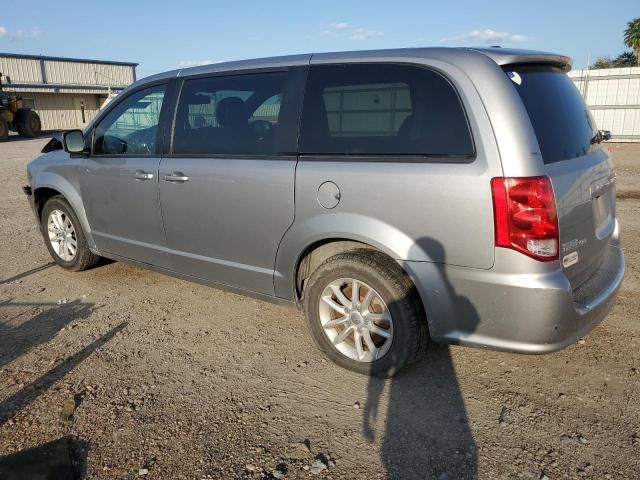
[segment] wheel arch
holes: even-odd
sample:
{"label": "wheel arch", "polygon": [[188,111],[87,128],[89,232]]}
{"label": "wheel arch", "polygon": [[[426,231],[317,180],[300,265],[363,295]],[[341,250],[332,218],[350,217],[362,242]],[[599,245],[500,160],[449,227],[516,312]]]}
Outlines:
{"label": "wheel arch", "polygon": [[54,196],[60,195],[69,203],[80,223],[88,244],[91,249],[95,249],[95,245],[82,200],[80,194],[77,189],[72,183],[59,175],[54,174],[50,172],[43,172],[32,180],[34,201],[38,224],[41,224],[41,218],[42,210],[46,202]]}
{"label": "wheel arch", "polygon": [[[398,262],[406,260],[421,261],[432,261],[429,250],[394,226],[369,216],[358,214],[338,212],[318,215],[293,224],[283,237],[276,256],[274,280],[274,290],[277,297],[294,301],[298,301],[297,276],[299,267],[302,261],[310,252],[319,247],[323,248],[322,252],[330,252],[334,254],[353,248],[371,248],[381,252]],[[333,243],[331,247],[324,246]]]}
{"label": "wheel arch", "polygon": [[56,189],[48,187],[39,187],[34,190],[33,194],[36,213],[39,222],[41,222],[41,218],[43,209],[47,201],[51,198],[59,195],[64,197],[64,195]]}
{"label": "wheel arch", "polygon": [[374,252],[378,252],[386,256],[391,260],[397,263],[399,267],[407,276],[416,287],[416,292],[424,307],[422,296],[414,275],[404,267],[404,263],[399,261],[391,252],[376,245],[362,240],[346,237],[327,237],[315,241],[307,245],[298,256],[295,262],[295,267],[292,274],[289,279],[289,291],[292,296],[293,301],[299,304],[302,298],[304,283],[315,270],[327,259],[337,254],[355,250],[370,250]]}
{"label": "wheel arch", "polygon": [[366,249],[381,252],[379,249],[367,243],[346,238],[326,238],[315,242],[307,246],[299,256],[296,262],[295,273],[293,277],[295,300],[298,301],[301,299],[305,281],[324,261],[333,256],[344,252],[361,249]]}

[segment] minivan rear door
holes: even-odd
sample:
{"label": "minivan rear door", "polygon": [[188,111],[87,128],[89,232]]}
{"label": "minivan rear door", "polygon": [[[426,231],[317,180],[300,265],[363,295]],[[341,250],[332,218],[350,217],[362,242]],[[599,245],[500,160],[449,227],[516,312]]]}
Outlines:
{"label": "minivan rear door", "polygon": [[557,205],[560,234],[559,257],[568,278],[575,289],[592,275],[600,266],[607,245],[615,229],[615,173],[609,151],[599,143],[598,132],[591,115],[581,95],[568,76],[559,67],[535,66],[504,67],[526,108],[537,138],[545,168],[552,182]]}
{"label": "minivan rear door", "polygon": [[171,268],[174,272],[271,296],[274,292],[273,280],[275,260],[279,243],[294,219],[294,188],[297,159],[297,136],[301,96],[306,70],[301,67],[244,73],[240,72],[186,78],[182,86],[176,110],[171,147],[162,157],[159,172],[160,203]]}

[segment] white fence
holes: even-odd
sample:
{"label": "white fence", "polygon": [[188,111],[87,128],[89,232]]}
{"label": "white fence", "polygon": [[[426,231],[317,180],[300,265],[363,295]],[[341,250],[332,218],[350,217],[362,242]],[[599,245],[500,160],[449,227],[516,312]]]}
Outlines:
{"label": "white fence", "polygon": [[640,67],[627,67],[623,68],[590,70],[575,70],[568,73],[585,99],[587,104],[593,115],[599,129],[610,130],[612,134],[612,141],[623,142],[640,142]]}

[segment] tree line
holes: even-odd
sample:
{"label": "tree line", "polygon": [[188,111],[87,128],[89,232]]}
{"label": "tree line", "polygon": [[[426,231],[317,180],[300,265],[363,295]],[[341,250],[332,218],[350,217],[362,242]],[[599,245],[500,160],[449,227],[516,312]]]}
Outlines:
{"label": "tree line", "polygon": [[640,66],[640,17],[629,21],[624,33],[624,45],[632,50],[626,51],[615,57],[606,56],[597,58],[590,67],[592,69],[614,68]]}

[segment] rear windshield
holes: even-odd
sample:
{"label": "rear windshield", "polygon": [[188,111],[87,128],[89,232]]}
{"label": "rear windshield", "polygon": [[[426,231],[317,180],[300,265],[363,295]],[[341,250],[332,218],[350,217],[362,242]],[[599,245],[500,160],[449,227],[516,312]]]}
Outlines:
{"label": "rear windshield", "polygon": [[539,144],[544,163],[548,164],[585,155],[591,150],[596,128],[591,115],[580,93],[568,76],[560,69],[548,67],[512,67],[506,66],[505,70],[521,98],[527,110]]}

